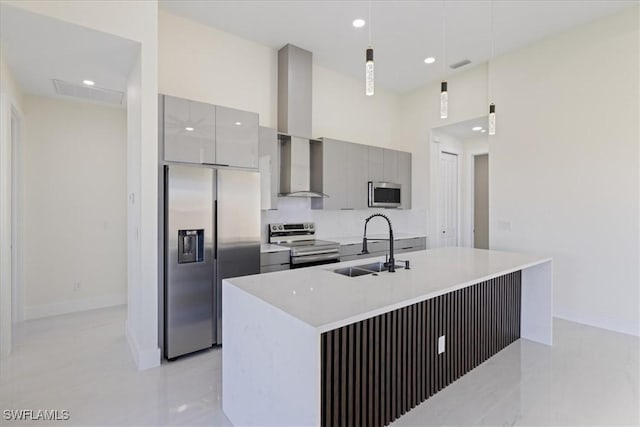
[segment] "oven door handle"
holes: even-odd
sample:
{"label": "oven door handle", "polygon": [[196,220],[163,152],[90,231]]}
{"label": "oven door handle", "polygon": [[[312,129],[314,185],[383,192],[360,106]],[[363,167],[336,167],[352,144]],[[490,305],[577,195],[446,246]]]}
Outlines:
{"label": "oven door handle", "polygon": [[296,252],[295,256],[319,255],[320,254],[330,254],[334,253],[339,256],[339,250],[335,249],[326,249],[324,250],[316,250],[304,251]]}
{"label": "oven door handle", "polygon": [[312,263],[318,261],[322,261],[327,260],[327,261],[340,259],[339,258],[339,254],[337,252],[335,257],[327,257],[326,255],[322,255],[303,257],[297,257],[299,258],[292,257],[291,259],[291,263],[294,264],[299,264]]}

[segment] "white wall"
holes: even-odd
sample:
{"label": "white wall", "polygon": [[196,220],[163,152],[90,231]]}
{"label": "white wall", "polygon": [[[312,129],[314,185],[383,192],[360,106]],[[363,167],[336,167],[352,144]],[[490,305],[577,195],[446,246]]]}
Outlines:
{"label": "white wall", "polygon": [[[581,27],[496,59],[492,65],[494,98],[497,108],[497,134],[489,139],[490,163],[490,244],[492,248],[550,255],[554,258],[555,315],[569,319],[636,335],[640,334],[639,295],[639,150],[639,60],[638,7]],[[432,84],[400,98],[400,122],[397,140],[411,143],[423,164],[429,164],[430,151],[423,149],[429,140],[430,129],[445,124],[438,117],[438,84]],[[479,66],[449,79],[450,109],[449,124],[487,114],[487,66]],[[427,168],[414,168],[414,203],[429,203],[430,193],[418,184],[429,180]]]}
{"label": "white wall", "polygon": [[497,136],[491,140],[490,244],[493,249],[509,249],[548,254],[554,256],[555,312],[557,316],[624,332],[640,335],[639,295],[640,289],[638,234],[640,215],[638,204],[639,182],[639,54],[640,50],[637,7],[625,12],[537,44],[495,61],[495,97],[499,117]]}
{"label": "white wall", "polygon": [[46,0],[2,0],[8,4],[58,19],[139,42],[140,46],[139,69],[133,76],[135,83],[128,86],[138,89],[136,102],[128,102],[128,108],[137,108],[136,113],[129,116],[138,123],[128,123],[128,136],[128,151],[141,153],[128,169],[127,182],[130,204],[137,203],[139,207],[129,210],[128,261],[129,274],[128,285],[128,316],[126,326],[126,335],[134,359],[139,370],[160,365],[160,351],[158,345],[158,305],[157,284],[158,280],[157,243],[158,184],[157,105],[158,83],[158,4],[154,1],[123,2],[109,1],[80,2],[71,0],[61,0],[53,2]]}
{"label": "white wall", "polygon": [[11,124],[12,110],[21,110],[23,102],[22,93],[5,61],[4,54],[0,47],[0,358],[8,356],[11,350],[12,342],[12,300],[14,296],[12,290],[12,281],[15,279],[12,274],[12,264],[16,261],[12,255],[11,243],[12,237],[11,229],[12,225],[12,200],[14,196],[13,188],[15,171],[13,169],[12,158],[15,154],[12,147]]}
{"label": "white wall", "polygon": [[[260,125],[277,128],[277,50],[161,10],[159,14],[159,88],[161,93],[257,112],[260,116]],[[314,64],[313,69],[313,137],[323,136],[366,144],[389,147],[393,145],[393,132],[396,121],[398,95],[377,87],[375,97],[367,97],[364,93],[364,82]]]}
{"label": "white wall", "polygon": [[23,140],[22,167],[24,174],[24,214],[23,221],[25,318],[29,319],[126,303],[126,114],[124,110],[85,103],[27,95],[25,99],[25,136]]}
{"label": "white wall", "polygon": [[[277,50],[160,10],[159,16],[159,89],[163,93],[260,113],[260,125],[277,128]],[[312,134],[317,137],[323,136],[365,144],[388,147],[396,145],[395,136],[399,99],[396,93],[377,87],[375,97],[367,97],[364,93],[364,81],[315,65],[313,69],[313,127]],[[364,219],[369,211],[311,211],[307,200],[280,198],[278,211],[262,212],[263,240],[265,240],[266,223],[275,222],[312,220],[317,222],[319,232],[325,236],[352,235],[360,233]],[[408,211],[397,211],[393,214],[395,228],[413,232],[425,232],[427,212],[423,209]],[[413,148],[406,144],[405,150]]]}

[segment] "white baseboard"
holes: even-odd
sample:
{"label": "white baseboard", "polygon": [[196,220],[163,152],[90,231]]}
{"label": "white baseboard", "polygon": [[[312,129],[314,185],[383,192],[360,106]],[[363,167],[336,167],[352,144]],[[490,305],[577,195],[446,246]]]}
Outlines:
{"label": "white baseboard", "polygon": [[138,370],[143,370],[155,367],[160,366],[161,358],[160,348],[156,347],[145,349],[141,349],[135,336],[135,334],[130,327],[128,319],[125,325],[125,332],[131,353]]}
{"label": "white baseboard", "polygon": [[58,315],[71,313],[102,308],[126,304],[128,302],[126,293],[79,299],[56,303],[25,307],[24,314],[25,320],[29,320]]}
{"label": "white baseboard", "polygon": [[554,317],[599,328],[634,336],[640,336],[640,325],[636,322],[628,321],[606,317],[601,317],[587,316],[578,313],[559,310],[555,310]]}

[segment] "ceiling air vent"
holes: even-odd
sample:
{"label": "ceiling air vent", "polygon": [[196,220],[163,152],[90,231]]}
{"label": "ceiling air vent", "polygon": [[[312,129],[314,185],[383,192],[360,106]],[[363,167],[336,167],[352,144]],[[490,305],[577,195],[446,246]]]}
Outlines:
{"label": "ceiling air vent", "polygon": [[471,63],[472,62],[468,59],[464,59],[462,60],[457,62],[450,65],[450,68],[453,69],[457,69],[461,67],[465,66]]}
{"label": "ceiling air vent", "polygon": [[113,105],[122,105],[124,98],[124,93],[119,91],[82,85],[55,79],[52,80],[57,94],[67,96]]}

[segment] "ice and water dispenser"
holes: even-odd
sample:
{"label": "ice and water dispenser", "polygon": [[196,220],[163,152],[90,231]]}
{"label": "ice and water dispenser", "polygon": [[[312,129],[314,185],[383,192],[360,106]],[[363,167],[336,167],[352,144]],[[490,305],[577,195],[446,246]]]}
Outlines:
{"label": "ice and water dispenser", "polygon": [[204,229],[194,229],[190,230],[178,230],[178,264],[201,262],[204,262]]}

